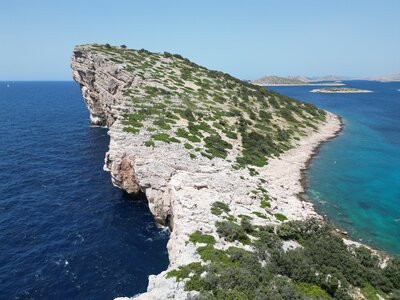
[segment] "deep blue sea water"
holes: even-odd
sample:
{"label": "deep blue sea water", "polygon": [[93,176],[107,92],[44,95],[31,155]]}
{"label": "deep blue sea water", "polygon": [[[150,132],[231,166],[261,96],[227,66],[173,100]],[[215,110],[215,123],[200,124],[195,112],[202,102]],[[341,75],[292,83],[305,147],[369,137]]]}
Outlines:
{"label": "deep blue sea water", "polygon": [[89,127],[88,113],[76,84],[72,82],[11,82],[9,88],[5,82],[0,83],[0,299],[111,299],[117,296],[130,296],[146,290],[148,274],[158,274],[168,266],[166,245],[168,233],[157,228],[145,202],[129,198],[111,184],[110,175],[102,170],[104,157],[109,141],[106,129]]}
{"label": "deep blue sea water", "polygon": [[375,93],[363,94],[326,94],[310,93],[309,91],[317,87],[310,86],[280,87],[269,87],[281,93],[313,104],[338,114],[343,117],[345,127],[337,138],[323,145],[319,153],[313,160],[307,173],[307,195],[316,206],[317,210],[328,217],[335,225],[344,230],[348,231],[351,237],[393,254],[400,255],[400,90],[400,83],[384,83],[364,81],[350,81],[345,83],[350,87],[372,90]]}

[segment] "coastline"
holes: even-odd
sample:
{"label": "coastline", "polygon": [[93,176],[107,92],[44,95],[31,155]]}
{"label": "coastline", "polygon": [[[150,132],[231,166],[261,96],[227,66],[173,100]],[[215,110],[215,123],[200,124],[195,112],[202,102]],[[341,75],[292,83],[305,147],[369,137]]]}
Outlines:
{"label": "coastline", "polygon": [[342,118],[327,111],[327,121],[319,127],[319,130],[310,134],[302,139],[295,148],[289,150],[278,158],[271,160],[266,168],[265,172],[268,184],[268,189],[271,195],[275,200],[271,201],[274,207],[273,212],[282,212],[287,216],[289,220],[304,220],[310,218],[314,218],[323,219],[323,216],[317,213],[312,203],[303,197],[306,187],[305,180],[306,182],[305,172],[309,167],[312,160],[319,151],[323,144],[337,137],[344,125]]}
{"label": "coastline", "polygon": [[[301,179],[300,181],[303,188],[305,191],[307,188],[307,178],[306,173],[310,167],[311,165],[312,160],[319,154],[321,148],[324,144],[329,142],[334,139],[340,134],[344,127],[345,126],[342,117],[337,115],[338,118],[340,122],[340,128],[333,134],[335,135],[331,137],[326,140],[321,142],[313,151],[309,158],[306,162],[305,164],[305,168],[301,170]],[[304,200],[309,201],[303,196],[305,195],[301,194],[299,196],[304,198]]]}

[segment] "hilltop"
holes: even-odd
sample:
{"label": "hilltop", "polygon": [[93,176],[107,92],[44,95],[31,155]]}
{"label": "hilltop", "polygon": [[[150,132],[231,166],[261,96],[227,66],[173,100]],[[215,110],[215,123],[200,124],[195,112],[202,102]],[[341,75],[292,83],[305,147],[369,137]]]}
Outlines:
{"label": "hilltop", "polygon": [[341,121],[337,116],[316,107],[242,81],[222,72],[209,70],[175,54],[134,50],[106,45],[83,45],[75,48],[71,63],[74,78],[80,85],[83,97],[89,109],[91,124],[105,125],[109,128],[110,144],[105,160],[104,169],[110,172],[113,184],[130,193],[145,193],[151,213],[158,223],[169,227],[171,232],[168,247],[170,265],[166,271],[150,277],[147,292],[134,299],[330,299],[347,299],[361,295],[386,296],[398,289],[399,265],[396,261],[385,261],[369,249],[347,241],[315,212],[311,203],[304,201],[299,195],[303,190],[301,175],[309,160],[320,144],[335,136],[341,128]]}
{"label": "hilltop", "polygon": [[[133,134],[140,133],[148,138],[144,145],[157,148],[158,142],[171,143],[179,143],[191,157],[203,156],[211,159],[216,157],[227,158],[229,153],[233,165],[237,164],[242,166],[251,165],[261,166],[265,165],[268,157],[274,157],[291,148],[292,142],[307,134],[307,130],[316,129],[318,124],[325,120],[326,112],[312,105],[295,100],[257,86],[245,83],[227,74],[203,68],[178,55],[151,53],[145,50],[136,51],[98,46],[91,46],[92,50],[107,56],[109,61],[119,64],[121,68],[134,76],[137,82],[127,83],[123,88],[123,96],[129,99],[128,103],[135,111],[121,116],[125,131]],[[96,124],[109,125],[111,121],[104,116],[91,115],[93,119],[99,118],[103,121],[95,121]]]}

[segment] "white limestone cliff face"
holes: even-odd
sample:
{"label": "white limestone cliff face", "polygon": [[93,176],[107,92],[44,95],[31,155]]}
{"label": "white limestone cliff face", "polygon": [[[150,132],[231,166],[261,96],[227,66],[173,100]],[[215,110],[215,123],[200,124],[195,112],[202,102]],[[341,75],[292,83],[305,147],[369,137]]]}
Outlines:
{"label": "white limestone cliff face", "polygon": [[266,180],[265,187],[274,198],[271,204],[271,213],[283,208],[288,219],[303,219],[316,215],[311,204],[303,201],[297,196],[303,189],[300,183],[301,171],[312,153],[320,143],[334,136],[340,128],[340,120],[332,114],[328,114],[328,121],[317,131],[300,141],[298,147],[287,152],[279,159],[270,160],[269,165],[258,169],[259,176],[250,176],[247,169],[233,170],[232,165],[228,160],[237,156],[233,149],[226,160],[217,158],[210,160],[204,157],[191,158],[180,144],[157,142],[154,148],[144,146],[144,141],[148,140],[148,133],[142,129],[138,134],[126,133],[121,122],[125,114],[135,110],[130,99],[123,94],[124,86],[147,85],[152,80],[136,77],[117,64],[108,60],[100,53],[95,53],[86,46],[79,46],[74,51],[71,64],[74,80],[80,84],[82,94],[90,113],[90,122],[95,125],[106,125],[109,129],[110,141],[109,150],[106,154],[104,169],[110,172],[113,184],[129,193],[143,192],[147,197],[149,208],[158,223],[169,226],[171,232],[168,249],[170,263],[168,269],[160,274],[150,276],[147,293],[139,295],[134,299],[186,299],[190,293],[184,291],[184,283],[165,278],[168,271],[182,265],[200,260],[195,245],[189,242],[189,235],[197,230],[214,236],[217,241],[216,248],[225,248],[232,244],[219,239],[214,223],[220,218],[210,213],[211,204],[220,200],[230,206],[232,215],[237,216],[241,214],[253,215],[255,224],[263,224],[276,221],[272,215],[267,219],[258,218],[252,212],[266,213],[264,209],[260,208],[260,197],[249,192],[258,187],[260,175]]}

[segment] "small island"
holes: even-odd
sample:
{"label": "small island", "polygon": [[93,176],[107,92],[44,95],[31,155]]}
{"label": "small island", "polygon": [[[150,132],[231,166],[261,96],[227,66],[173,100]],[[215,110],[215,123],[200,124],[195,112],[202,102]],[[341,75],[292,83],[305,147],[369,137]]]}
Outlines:
{"label": "small island", "polygon": [[343,87],[332,87],[334,88],[330,88],[314,89],[309,92],[316,93],[370,93],[373,91],[367,90],[353,88]]}

